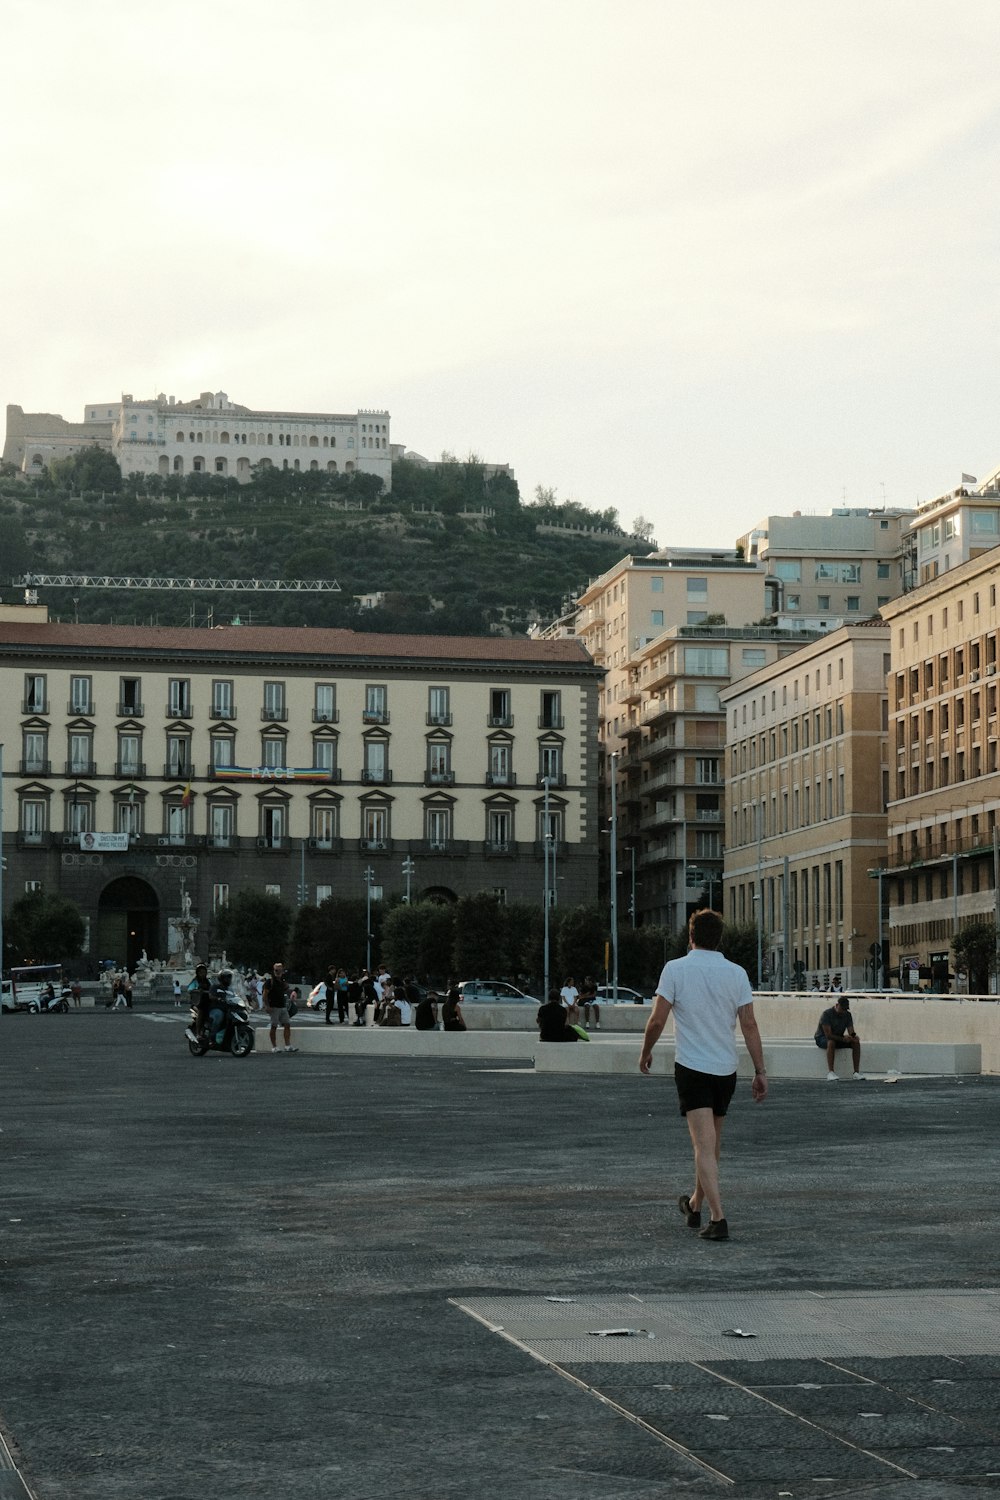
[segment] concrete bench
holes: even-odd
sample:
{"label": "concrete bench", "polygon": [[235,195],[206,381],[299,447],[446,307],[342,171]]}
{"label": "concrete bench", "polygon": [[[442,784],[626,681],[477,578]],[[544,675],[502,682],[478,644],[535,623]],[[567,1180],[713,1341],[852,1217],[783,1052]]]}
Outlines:
{"label": "concrete bench", "polygon": [[[308,1025],[293,1027],[293,1042],[302,1052],[337,1056],[442,1057],[465,1060],[513,1060],[540,1072],[637,1073],[640,1038],[595,1033],[589,1043],[560,1044],[540,1043],[536,1031],[477,1030],[455,1033],[417,1031],[409,1028]],[[976,1044],[863,1042],[862,1069],[870,1074],[943,1075],[978,1074],[981,1070],[981,1048]],[[768,1074],[776,1078],[826,1078],[826,1057],[811,1039],[765,1039],[764,1048]],[[673,1073],[674,1039],[665,1035],[652,1053],[654,1073]],[[839,1048],[836,1060],[838,1075],[851,1076],[850,1050]],[[741,1048],[738,1071],[740,1078],[753,1074],[749,1056]],[[266,1027],[258,1027],[257,1049],[267,1050]]]}
{"label": "concrete bench", "polygon": [[[302,1052],[346,1057],[369,1055],[397,1057],[449,1057],[461,1059],[502,1059],[519,1061],[528,1067],[539,1044],[537,1031],[471,1030],[464,1032],[420,1031],[410,1027],[389,1027],[311,1024],[293,1025],[293,1043]],[[266,1051],[269,1045],[266,1024],[258,1027],[255,1041],[257,1050]]]}
{"label": "concrete bench", "polygon": [[[862,1042],[862,1071],[867,1074],[936,1075],[952,1076],[981,1073],[981,1047],[977,1044]],[[536,1072],[631,1073],[636,1071],[639,1048],[635,1040],[594,1035],[589,1043],[537,1045],[534,1055]],[[826,1079],[826,1056],[812,1040],[764,1038],[764,1052],[768,1075],[777,1078]],[[653,1051],[653,1073],[672,1073],[674,1062],[674,1042],[666,1037],[660,1040]],[[838,1049],[836,1064],[838,1076],[849,1078],[852,1072],[850,1049]],[[741,1048],[737,1072],[739,1077],[751,1077],[754,1069],[747,1053]]]}

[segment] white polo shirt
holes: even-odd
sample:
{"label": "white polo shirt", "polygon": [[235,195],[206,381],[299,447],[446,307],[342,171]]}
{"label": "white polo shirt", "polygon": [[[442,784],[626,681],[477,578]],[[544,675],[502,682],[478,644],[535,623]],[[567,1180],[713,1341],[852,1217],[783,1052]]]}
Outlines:
{"label": "white polo shirt", "polygon": [[753,993],[746,971],[715,950],[693,949],[683,958],[664,965],[656,992],[672,1003],[675,1031],[675,1061],[688,1068],[717,1076],[727,1076],[736,1071],[738,1058],[735,1036],[738,1009],[753,1002]]}

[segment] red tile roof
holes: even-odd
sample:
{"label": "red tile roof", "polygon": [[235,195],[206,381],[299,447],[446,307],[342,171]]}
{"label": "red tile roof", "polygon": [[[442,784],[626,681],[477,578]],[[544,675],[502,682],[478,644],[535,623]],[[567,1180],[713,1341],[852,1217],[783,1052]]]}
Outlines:
{"label": "red tile roof", "polygon": [[593,668],[592,659],[583,644],[577,639],[528,640],[524,638],[362,633],[343,628],[228,626],[211,628],[155,627],[53,623],[31,623],[0,620],[0,654],[7,647],[60,653],[95,653],[125,656],[140,654],[213,657],[248,655],[358,660],[398,660],[502,664],[514,666],[548,666],[564,669]]}

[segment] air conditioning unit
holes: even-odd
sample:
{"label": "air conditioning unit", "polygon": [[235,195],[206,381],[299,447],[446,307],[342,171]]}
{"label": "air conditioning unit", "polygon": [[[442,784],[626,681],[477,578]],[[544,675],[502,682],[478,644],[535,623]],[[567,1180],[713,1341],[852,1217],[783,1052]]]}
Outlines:
{"label": "air conditioning unit", "polygon": [[977,682],[979,679],[979,675],[980,675],[978,670],[972,670],[969,674],[969,680],[972,682]]}
{"label": "air conditioning unit", "polygon": [[171,840],[166,836],[158,836],[157,840],[157,844],[162,847],[169,846]]}
{"label": "air conditioning unit", "polygon": [[441,842],[431,842],[428,849],[432,852],[442,852],[446,851],[448,846],[447,843]]}
{"label": "air conditioning unit", "polygon": [[62,842],[64,846],[71,846],[79,844],[79,835],[70,833],[71,834],[64,834],[62,838]]}
{"label": "air conditioning unit", "polygon": [[330,722],[331,716],[329,713],[319,712],[316,715],[316,722]]}
{"label": "air conditioning unit", "polygon": [[995,664],[990,664],[986,666],[985,671],[987,676],[995,675],[997,669]]}
{"label": "air conditioning unit", "polygon": [[270,846],[268,840],[263,837],[258,837],[256,840],[256,848],[261,849],[267,848]]}

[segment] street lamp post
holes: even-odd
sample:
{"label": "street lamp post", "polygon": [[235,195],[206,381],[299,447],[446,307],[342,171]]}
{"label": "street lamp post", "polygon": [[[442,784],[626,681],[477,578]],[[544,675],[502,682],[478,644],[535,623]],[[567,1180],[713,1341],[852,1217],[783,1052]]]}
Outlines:
{"label": "street lamp post", "polygon": [[543,805],[543,1001],[548,1002],[550,976],[550,855],[551,833],[549,819],[549,801],[550,781],[549,777],[544,777],[542,783],[544,796]]}
{"label": "street lamp post", "polygon": [[402,864],[402,870],[405,880],[405,890],[404,901],[407,905],[411,903],[411,880],[415,870],[415,863],[411,857],[407,857]]}
{"label": "street lamp post", "polygon": [[372,963],[371,950],[372,929],[371,924],[372,889],[374,877],[374,870],[369,864],[362,873],[366,884],[366,968],[370,975]]}
{"label": "street lamp post", "polygon": [[2,978],[4,945],[3,930],[3,875],[5,866],[3,853],[3,744],[0,741],[0,978]]}

